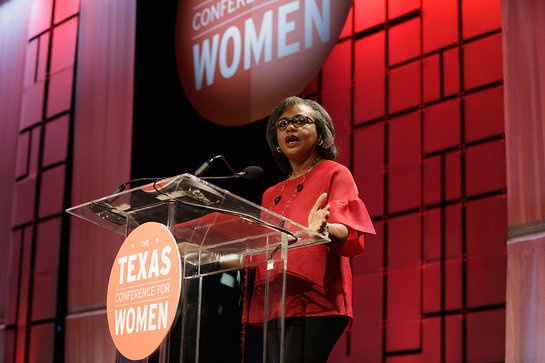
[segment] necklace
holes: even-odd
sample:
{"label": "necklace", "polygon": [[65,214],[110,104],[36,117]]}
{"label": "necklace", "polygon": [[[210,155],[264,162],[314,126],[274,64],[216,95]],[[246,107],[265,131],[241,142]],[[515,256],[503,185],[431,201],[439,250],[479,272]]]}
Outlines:
{"label": "necklace", "polygon": [[[293,202],[296,197],[303,189],[305,180],[313,168],[316,166],[320,159],[321,158],[317,157],[310,166],[309,168],[303,176],[302,180],[297,185],[289,200],[287,201],[283,211],[281,214],[282,216]],[[285,180],[279,193],[274,200],[274,204],[271,209],[273,209],[279,204],[281,200],[286,187],[292,175],[291,173]]]}

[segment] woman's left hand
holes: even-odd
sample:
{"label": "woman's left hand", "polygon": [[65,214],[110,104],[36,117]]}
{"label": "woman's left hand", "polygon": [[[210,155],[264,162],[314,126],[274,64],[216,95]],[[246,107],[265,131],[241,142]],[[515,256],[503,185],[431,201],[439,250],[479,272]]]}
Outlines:
{"label": "woman's left hand", "polygon": [[308,228],[319,233],[324,233],[326,229],[327,223],[330,213],[330,205],[328,204],[323,208],[321,208],[324,202],[327,198],[327,193],[322,193],[318,198],[313,206],[310,211],[308,218]]}

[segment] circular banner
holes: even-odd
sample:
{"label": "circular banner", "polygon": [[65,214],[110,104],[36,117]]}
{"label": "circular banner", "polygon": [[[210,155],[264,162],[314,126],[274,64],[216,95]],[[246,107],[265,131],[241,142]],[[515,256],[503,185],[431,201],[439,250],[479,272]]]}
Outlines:
{"label": "circular banner", "polygon": [[154,222],[149,222],[141,225],[130,233],[119,250],[111,270],[108,287],[107,298],[107,314],[109,330],[115,345],[119,352],[128,359],[137,360],[146,358],[156,350],[169,332],[174,321],[180,296],[181,284],[181,261],[176,242],[170,231],[164,225]]}
{"label": "circular banner", "polygon": [[336,44],[352,4],[352,0],[201,0],[185,1],[179,0],[176,23],[175,46],[178,73],[185,93],[193,106],[201,115],[213,123],[226,126],[245,125],[269,115],[276,104],[284,97],[299,94],[318,72]]}

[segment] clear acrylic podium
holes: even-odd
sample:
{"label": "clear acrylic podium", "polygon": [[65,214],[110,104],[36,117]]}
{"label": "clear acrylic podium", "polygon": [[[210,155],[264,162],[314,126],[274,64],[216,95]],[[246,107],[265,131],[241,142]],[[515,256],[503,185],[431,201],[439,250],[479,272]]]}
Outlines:
{"label": "clear acrylic podium", "polygon": [[[153,221],[167,226],[172,233],[180,250],[182,267],[182,282],[179,306],[176,321],[168,336],[150,361],[169,362],[213,362],[221,355],[223,362],[283,362],[284,308],[288,249],[329,242],[327,238],[275,213],[189,174],[183,174],[85,203],[68,209],[68,213],[125,236],[141,224]],[[252,275],[256,268],[266,270],[266,284],[254,289]],[[249,358],[246,352],[254,349],[248,339],[251,334],[258,335],[257,341],[260,346],[258,357]],[[252,305],[264,308],[257,315],[263,317],[257,323]],[[127,361],[122,356],[117,359]]]}

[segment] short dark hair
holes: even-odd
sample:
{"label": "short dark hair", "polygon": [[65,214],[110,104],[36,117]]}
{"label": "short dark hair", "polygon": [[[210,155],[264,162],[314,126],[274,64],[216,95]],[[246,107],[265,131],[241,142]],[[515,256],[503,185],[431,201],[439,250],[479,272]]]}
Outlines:
{"label": "short dark hair", "polygon": [[317,130],[318,138],[323,140],[322,144],[317,146],[317,150],[318,156],[322,159],[334,160],[337,156],[337,149],[335,145],[335,131],[332,120],[329,114],[320,104],[313,100],[305,99],[296,96],[292,96],[284,99],[276,106],[268,120],[267,126],[266,137],[271,153],[279,167],[285,172],[289,172],[291,168],[288,158],[284,154],[277,151],[278,146],[276,123],[284,112],[290,107],[301,104],[306,105],[313,109],[313,118],[315,122],[315,126]]}

